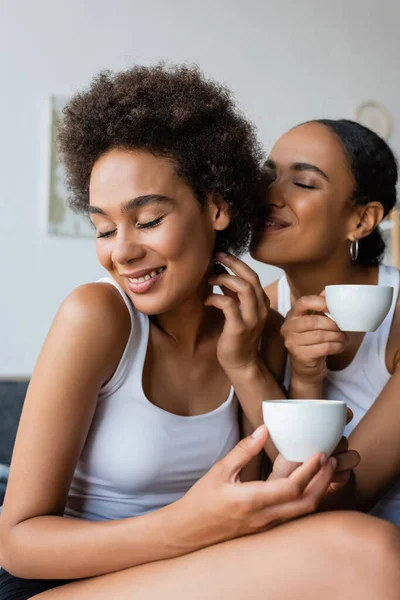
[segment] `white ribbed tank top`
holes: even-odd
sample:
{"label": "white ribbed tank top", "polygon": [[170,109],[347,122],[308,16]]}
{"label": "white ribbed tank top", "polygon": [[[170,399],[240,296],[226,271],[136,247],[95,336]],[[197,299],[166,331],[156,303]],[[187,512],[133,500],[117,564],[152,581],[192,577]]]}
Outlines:
{"label": "white ribbed tank top", "polygon": [[[345,434],[349,436],[351,432],[370,408],[391,376],[386,367],[386,348],[398,297],[399,289],[399,271],[393,267],[382,265],[379,268],[378,285],[391,285],[394,289],[393,301],[390,311],[377,331],[366,333],[356,355],[351,363],[344,369],[337,371],[328,370],[323,389],[323,397],[327,399],[345,400],[354,413],[353,421],[347,426]],[[400,525],[400,483],[399,481],[379,503],[372,513]],[[290,291],[286,276],[284,274],[278,282],[278,310],[284,317],[291,308]],[[288,386],[290,379],[290,364],[288,358],[285,377],[285,385]]]}
{"label": "white ribbed tank top", "polygon": [[142,378],[148,343],[150,326],[148,317],[135,309],[128,297],[113,279],[104,278],[98,281],[114,285],[119,291],[129,311],[131,319],[131,332],[121,360],[112,378],[101,390],[93,420],[70,487],[65,513],[66,516],[91,520],[119,519],[144,514],[174,502],[184,495],[196,481],[209,471],[213,464],[228,453],[240,439],[238,415],[238,402],[232,387],[226,401],[213,411],[197,416],[180,416],[166,411],[151,403],[145,396],[142,385]]}

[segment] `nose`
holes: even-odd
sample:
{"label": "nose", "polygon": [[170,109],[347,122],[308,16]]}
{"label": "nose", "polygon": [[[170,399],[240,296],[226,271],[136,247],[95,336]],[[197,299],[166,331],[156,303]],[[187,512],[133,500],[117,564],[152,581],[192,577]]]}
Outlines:
{"label": "nose", "polygon": [[130,228],[126,230],[120,229],[117,233],[115,240],[115,244],[112,251],[112,261],[121,265],[125,265],[134,260],[142,258],[145,254],[145,249],[142,244],[140,244],[137,238],[139,232],[133,228]]}
{"label": "nose", "polygon": [[286,202],[285,185],[277,179],[268,187],[267,195],[268,205],[273,206],[280,208],[284,206]]}

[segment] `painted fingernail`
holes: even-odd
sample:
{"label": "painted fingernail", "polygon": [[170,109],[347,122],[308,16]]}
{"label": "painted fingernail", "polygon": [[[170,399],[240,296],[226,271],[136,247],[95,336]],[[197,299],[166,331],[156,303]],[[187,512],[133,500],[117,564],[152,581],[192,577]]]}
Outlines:
{"label": "painted fingernail", "polygon": [[320,462],[321,466],[323,466],[327,463],[328,459],[327,455],[326,454],[322,454],[321,459],[320,457]]}
{"label": "painted fingernail", "polygon": [[260,426],[250,435],[254,438],[258,438],[262,436],[264,432],[265,428],[265,425],[262,425]]}
{"label": "painted fingernail", "polygon": [[328,460],[330,460],[330,463],[333,469],[336,469],[337,463],[337,459],[333,457],[332,457]]}

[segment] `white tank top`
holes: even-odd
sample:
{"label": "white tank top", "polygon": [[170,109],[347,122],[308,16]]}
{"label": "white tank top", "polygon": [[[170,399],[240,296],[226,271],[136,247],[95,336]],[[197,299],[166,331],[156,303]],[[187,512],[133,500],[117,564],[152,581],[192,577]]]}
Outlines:
{"label": "white tank top", "polygon": [[71,484],[64,516],[96,521],[123,518],[140,515],[160,508],[181,498],[197,480],[207,473],[214,463],[227,454],[240,439],[237,398],[232,387],[226,401],[213,411],[197,416],[180,416],[166,411],[151,403],[145,396],[142,385],[142,376],[148,343],[150,326],[148,316],[137,311],[123,291],[112,279],[104,278],[98,281],[114,285],[119,291],[129,311],[131,319],[131,332],[121,360],[112,378],[101,390],[93,420]]}
{"label": "white tank top", "polygon": [[[344,369],[337,371],[328,370],[323,389],[323,398],[345,400],[354,413],[354,417],[352,421],[347,427],[345,432],[348,437],[379,395],[391,376],[386,367],[386,347],[393,319],[399,292],[399,271],[393,267],[382,265],[379,268],[378,285],[391,285],[394,289],[393,301],[389,312],[377,331],[366,333],[356,355],[350,364]],[[379,503],[372,513],[400,525],[400,483],[399,481]],[[285,275],[278,281],[278,310],[284,317],[291,308],[290,289]],[[285,376],[285,385],[289,386],[290,376],[290,364],[288,359]]]}

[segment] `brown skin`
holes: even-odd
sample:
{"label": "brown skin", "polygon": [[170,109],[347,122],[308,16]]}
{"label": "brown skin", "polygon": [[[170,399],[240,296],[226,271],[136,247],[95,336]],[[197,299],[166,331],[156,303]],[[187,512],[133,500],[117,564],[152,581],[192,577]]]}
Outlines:
{"label": "brown skin", "polygon": [[[239,572],[243,567],[241,558],[264,547],[272,552],[274,544],[262,532],[315,510],[325,495],[334,477],[334,464],[319,454],[286,476],[280,473],[286,463],[281,459],[268,482],[240,480],[244,470],[268,443],[266,427],[259,428],[257,437],[247,437],[190,489],[179,501],[146,515],[113,521],[97,522],[62,518],[69,487],[93,417],[101,386],[110,379],[120,360],[130,332],[130,318],[124,302],[116,290],[107,284],[89,284],[75,290],[64,302],[56,316],[41,353],[28,390],[16,442],[0,528],[0,563],[11,573],[26,578],[92,578],[43,594],[43,598],[70,597],[159,597],[160,585],[165,585],[164,560],[192,556],[170,583],[171,592],[181,590],[186,565],[199,573],[204,562],[200,549],[220,544],[207,558],[214,566],[219,561]],[[218,258],[239,275],[223,284],[238,289],[235,298],[215,299],[208,280],[214,264],[213,253],[217,231],[230,223],[223,202],[210,197],[203,209],[169,160],[141,152],[114,150],[101,157],[93,168],[90,187],[90,201],[97,234],[110,234],[96,241],[99,260],[119,282],[137,307],[151,315],[150,341],[142,380],[149,400],[163,409],[182,415],[196,415],[215,409],[225,401],[232,383],[246,411],[254,416],[260,398],[273,398],[282,393],[267,365],[265,356],[277,354],[276,342],[278,327],[256,276],[245,264],[231,256]],[[145,296],[132,292],[123,273],[166,266],[162,279]],[[390,563],[396,539],[391,530],[370,519],[370,541],[375,540]],[[324,520],[335,547],[327,552],[326,562],[343,566],[334,523]],[[167,202],[126,208],[127,201],[157,193],[172,199]],[[313,555],[317,528],[297,525],[294,529]],[[215,568],[206,586],[204,596],[211,590],[225,591],[226,582]],[[253,598],[268,596],[268,582],[263,592],[257,581],[246,576],[246,584]],[[363,523],[356,522],[346,538],[350,549]],[[309,561],[309,576],[324,587],[330,577],[326,572],[318,579]],[[228,540],[243,538],[234,548],[238,557],[235,566]],[[282,527],[282,550],[294,534]],[[280,580],[281,598],[285,598],[284,591],[297,586]],[[289,568],[295,568],[297,551],[293,548]],[[272,363],[274,369],[283,364],[284,353]],[[161,217],[163,222],[151,227],[140,227]],[[240,588],[229,596],[234,600],[244,596]],[[263,334],[263,355],[258,355],[259,337]],[[256,302],[257,318],[248,309]],[[383,592],[388,577],[377,585]],[[394,583],[394,569],[388,579]],[[361,560],[355,570],[361,573]],[[142,588],[148,574],[146,590]]]}
{"label": "brown skin", "polygon": [[[321,397],[323,380],[327,369],[340,370],[349,365],[355,356],[364,336],[359,333],[345,334],[339,330],[333,321],[318,313],[327,312],[327,307],[322,293],[326,285],[342,283],[351,284],[376,284],[378,280],[378,268],[358,265],[351,261],[349,251],[351,241],[368,235],[379,223],[383,216],[383,206],[377,201],[364,206],[352,206],[349,201],[354,187],[354,181],[341,143],[329,129],[319,123],[309,123],[291,130],[282,136],[271,151],[270,157],[276,169],[267,168],[274,180],[269,190],[270,217],[286,221],[290,226],[278,231],[266,231],[260,235],[252,250],[252,256],[257,260],[284,268],[291,291],[292,310],[288,313],[282,332],[291,357],[293,373],[290,392],[292,397],[303,398]],[[386,350],[386,366],[392,377],[362,421],[354,430],[349,439],[349,447],[357,450],[363,459],[355,470],[356,495],[353,506],[368,510],[400,474],[400,438],[398,430],[400,415],[398,392],[400,381],[400,303],[398,302]],[[277,309],[277,281],[266,288],[272,307]],[[312,170],[298,170],[297,163],[306,163],[317,167],[325,173],[328,179]]]}

